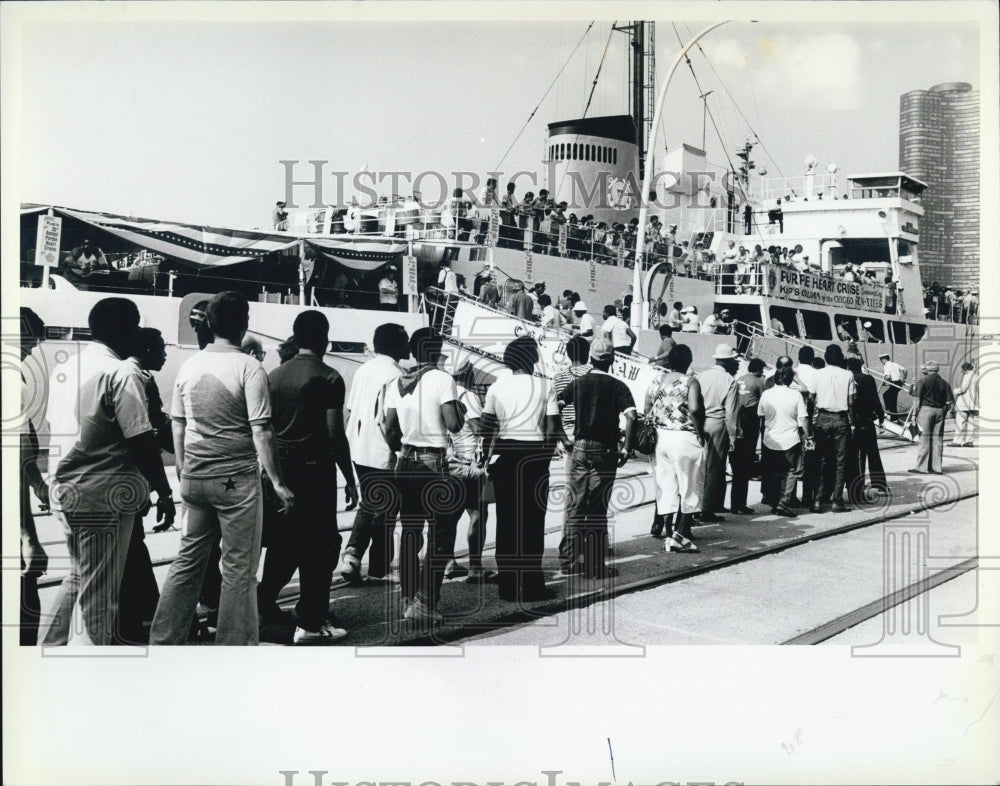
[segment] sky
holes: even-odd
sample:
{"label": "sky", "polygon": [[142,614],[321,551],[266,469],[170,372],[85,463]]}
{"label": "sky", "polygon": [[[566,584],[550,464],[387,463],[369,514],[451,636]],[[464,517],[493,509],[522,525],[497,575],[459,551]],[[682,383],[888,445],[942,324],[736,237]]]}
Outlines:
{"label": "sky", "polygon": [[[540,171],[547,123],[581,116],[606,44],[607,53],[588,116],[627,113],[626,36],[610,31],[612,19],[592,20],[362,22],[358,21],[140,21],[127,14],[104,21],[27,22],[21,36],[18,200],[225,226],[268,226],[273,203],[285,195],[285,160],[302,162],[292,169],[295,180],[312,178],[311,160],[324,160],[323,201],[345,201],[351,197],[350,179],[358,170],[450,173]],[[893,22],[734,21],[707,35],[690,59],[725,145],[709,121],[706,137],[709,162],[721,164],[754,133],[761,141],[753,157],[773,175],[801,176],[806,155],[837,163],[842,174],[898,168],[898,106],[901,93],[948,81],[967,81],[979,89],[979,38],[975,23],[914,21],[902,16]],[[675,149],[682,141],[701,146],[703,114],[698,87],[686,65],[671,80],[655,151]],[[704,24],[695,17],[684,22],[656,21],[656,62],[661,82],[680,45]],[[332,171],[348,172],[344,190],[339,190]],[[311,202],[312,187],[298,187],[294,195]]]}

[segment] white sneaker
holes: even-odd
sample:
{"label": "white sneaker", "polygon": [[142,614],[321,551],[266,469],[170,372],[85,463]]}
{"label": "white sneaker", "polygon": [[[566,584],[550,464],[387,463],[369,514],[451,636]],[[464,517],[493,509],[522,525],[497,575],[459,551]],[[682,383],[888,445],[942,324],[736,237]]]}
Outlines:
{"label": "white sneaker", "polygon": [[406,607],[403,617],[408,620],[428,622],[435,624],[441,624],[444,620],[443,615],[435,609],[425,604],[423,600],[419,597]]}
{"label": "white sneaker", "polygon": [[359,559],[352,554],[346,553],[343,557],[341,567],[339,572],[342,579],[353,584],[361,581],[361,564]]}
{"label": "white sneaker", "polygon": [[293,644],[298,645],[321,645],[330,644],[346,636],[348,632],[344,629],[333,627],[329,624],[325,624],[316,632],[306,630],[300,627],[296,627],[293,637]]}

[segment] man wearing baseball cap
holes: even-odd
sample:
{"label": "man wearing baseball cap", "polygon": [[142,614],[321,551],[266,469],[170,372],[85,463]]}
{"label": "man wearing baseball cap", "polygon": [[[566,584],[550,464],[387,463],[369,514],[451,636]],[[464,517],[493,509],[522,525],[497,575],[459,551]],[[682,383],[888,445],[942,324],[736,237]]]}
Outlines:
{"label": "man wearing baseball cap", "polygon": [[915,466],[908,472],[923,474],[929,472],[933,474],[942,474],[945,421],[949,410],[954,406],[954,394],[951,386],[939,376],[939,365],[936,361],[928,360],[922,366],[923,375],[915,386],[911,416],[920,429],[919,447]]}
{"label": "man wearing baseball cap", "polygon": [[728,453],[735,444],[739,401],[739,388],[734,378],[738,370],[738,358],[731,344],[718,344],[713,357],[715,365],[698,375],[705,408],[705,429],[706,438],[704,462],[704,484],[701,519],[702,523],[722,523],[725,519],[717,513],[723,511],[726,489],[725,469]]}
{"label": "man wearing baseball cap", "polygon": [[[624,464],[632,447],[636,407],[632,394],[624,382],[608,373],[614,358],[615,349],[611,341],[600,337],[591,344],[590,355],[592,368],[589,373],[574,379],[559,395],[560,403],[575,407],[574,441],[569,466],[566,533],[565,548],[560,548],[560,558],[564,574],[581,573],[588,578],[604,579],[614,575],[614,569],[606,566],[604,561],[608,544],[608,506],[618,467]],[[624,446],[619,450],[618,417],[621,413],[625,416],[626,426]]]}

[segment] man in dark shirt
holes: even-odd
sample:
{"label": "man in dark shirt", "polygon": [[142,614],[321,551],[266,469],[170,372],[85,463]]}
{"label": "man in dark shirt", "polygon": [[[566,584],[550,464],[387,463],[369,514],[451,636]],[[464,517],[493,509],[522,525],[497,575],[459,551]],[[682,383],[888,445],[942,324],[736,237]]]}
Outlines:
{"label": "man in dark shirt", "polygon": [[341,541],[336,518],[336,467],[340,468],[346,480],[345,495],[349,507],[357,502],[350,450],[345,434],[343,412],[346,389],[341,374],[323,363],[323,355],[328,344],[329,322],[322,313],[312,310],[298,314],[292,327],[299,354],[270,373],[268,379],[281,471],[295,495],[295,505],[270,534],[257,603],[263,616],[274,615],[278,593],[291,578],[297,567],[300,575],[300,599],[296,607],[295,644],[326,644],[346,635],[346,631],[327,624],[332,575],[339,556]]}
{"label": "man in dark shirt", "polygon": [[665,367],[667,367],[666,359],[669,355],[671,349],[676,345],[676,341],[672,338],[673,328],[668,324],[664,323],[659,326],[659,333],[661,340],[660,345],[655,356],[651,359],[651,363]]}
{"label": "man in dark shirt", "polygon": [[517,289],[510,299],[508,307],[509,313],[518,318],[526,320],[532,320],[534,312],[534,302],[529,295],[525,292],[523,282],[517,281],[514,285]]}
{"label": "man in dark shirt", "polygon": [[920,430],[919,448],[915,467],[908,471],[912,473],[925,473],[942,474],[945,420],[949,410],[954,404],[954,396],[951,386],[939,376],[939,364],[934,361],[928,361],[922,366],[923,376],[916,384],[911,412],[911,419],[915,420]]}
{"label": "man in dark shirt", "polygon": [[[575,407],[575,426],[568,487],[566,548],[559,553],[563,571],[568,574],[580,572],[588,578],[602,579],[614,575],[614,570],[604,564],[608,543],[607,519],[611,492],[618,468],[624,464],[632,447],[636,407],[631,392],[623,382],[608,373],[614,358],[614,347],[608,339],[596,339],[591,346],[591,372],[573,380],[559,395],[560,402]],[[625,414],[626,428],[624,449],[618,450],[618,414]]]}
{"label": "man in dark shirt", "polygon": [[847,465],[848,473],[846,483],[850,499],[857,504],[862,502],[866,464],[870,470],[872,489],[879,492],[888,492],[888,485],[879,452],[875,427],[877,420],[879,431],[883,430],[885,415],[875,382],[871,375],[862,373],[862,360],[853,357],[846,360],[848,370],[853,374],[856,386],[856,395],[851,407],[851,417],[853,433]]}
{"label": "man in dark shirt", "polygon": [[737,379],[739,390],[739,405],[737,425],[737,434],[733,450],[729,453],[729,459],[732,470],[732,479],[730,502],[730,511],[735,514],[749,514],[755,511],[747,506],[748,486],[755,461],[760,434],[760,421],[757,411],[761,394],[764,389],[763,373],[765,366],[764,362],[757,357],[749,361],[747,373]]}

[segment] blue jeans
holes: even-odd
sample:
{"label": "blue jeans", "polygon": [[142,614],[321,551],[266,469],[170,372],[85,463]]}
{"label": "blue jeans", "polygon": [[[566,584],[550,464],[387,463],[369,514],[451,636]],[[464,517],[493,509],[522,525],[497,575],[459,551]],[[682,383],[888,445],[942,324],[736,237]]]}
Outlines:
{"label": "blue jeans", "polygon": [[260,558],[263,509],[260,473],[256,470],[224,477],[181,478],[181,498],[188,513],[178,555],[172,564],[164,585],[154,618],[150,636],[150,644],[186,644],[212,547],[222,535],[222,586],[219,604],[216,643],[222,645],[257,645],[259,638],[259,624],[257,607],[256,574]]}
{"label": "blue jeans", "polygon": [[569,464],[565,547],[560,549],[560,560],[564,570],[573,570],[582,560],[584,573],[590,575],[603,569],[608,543],[608,508],[617,471],[617,451],[593,440],[577,440],[573,447]]}
{"label": "blue jeans", "polygon": [[845,482],[845,469],[848,451],[849,428],[847,413],[837,413],[817,411],[815,417],[815,426],[814,433],[819,466],[819,484],[818,495],[812,502],[827,503],[842,501]]}
{"label": "blue jeans", "polygon": [[[464,495],[459,481],[448,474],[447,460],[442,452],[404,446],[396,465],[396,481],[400,495],[401,542],[400,547],[400,585],[404,601],[412,600],[420,590],[426,604],[433,607],[437,604],[446,566],[453,555],[457,522],[464,503]],[[424,523],[428,523],[427,550],[422,567],[419,556],[423,543]]]}

